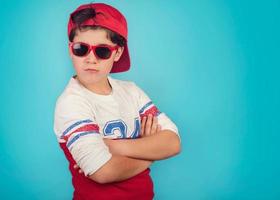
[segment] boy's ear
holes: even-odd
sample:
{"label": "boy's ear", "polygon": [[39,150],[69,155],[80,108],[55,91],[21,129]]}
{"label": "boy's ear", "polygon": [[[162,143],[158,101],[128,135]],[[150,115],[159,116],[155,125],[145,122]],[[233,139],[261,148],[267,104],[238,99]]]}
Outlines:
{"label": "boy's ear", "polygon": [[118,47],[118,48],[115,55],[114,61],[117,62],[120,58],[124,50],[124,47]]}

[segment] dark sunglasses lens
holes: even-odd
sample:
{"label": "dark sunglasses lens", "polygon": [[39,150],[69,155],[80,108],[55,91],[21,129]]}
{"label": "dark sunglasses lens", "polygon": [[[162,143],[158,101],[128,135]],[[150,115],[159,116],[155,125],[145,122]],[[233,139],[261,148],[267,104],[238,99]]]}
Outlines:
{"label": "dark sunglasses lens", "polygon": [[85,56],[87,53],[89,49],[87,48],[89,47],[83,44],[77,43],[75,44],[74,44],[72,48],[73,52],[74,55],[79,56]]}
{"label": "dark sunglasses lens", "polygon": [[111,55],[111,50],[107,47],[97,47],[95,50],[97,56],[102,59],[108,59]]}

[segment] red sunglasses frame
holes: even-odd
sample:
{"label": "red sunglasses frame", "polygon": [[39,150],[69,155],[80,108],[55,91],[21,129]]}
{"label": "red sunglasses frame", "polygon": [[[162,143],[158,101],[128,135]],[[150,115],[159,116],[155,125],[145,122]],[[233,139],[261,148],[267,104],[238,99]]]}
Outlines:
{"label": "red sunglasses frame", "polygon": [[[94,51],[93,52],[96,57],[96,58],[104,60],[109,59],[111,56],[113,51],[117,49],[118,49],[119,46],[118,45],[114,46],[104,44],[98,45],[92,45],[82,42],[70,42],[69,44],[71,48],[72,53],[76,56],[79,57],[83,57],[87,56],[90,52],[90,51]],[[88,50],[86,54],[82,56],[77,56],[79,55],[74,54],[73,50],[73,46],[76,44],[80,44],[84,45],[88,47]],[[105,47],[109,49],[110,51],[110,56],[109,54],[108,58],[102,58],[97,55],[95,49],[99,47]]]}

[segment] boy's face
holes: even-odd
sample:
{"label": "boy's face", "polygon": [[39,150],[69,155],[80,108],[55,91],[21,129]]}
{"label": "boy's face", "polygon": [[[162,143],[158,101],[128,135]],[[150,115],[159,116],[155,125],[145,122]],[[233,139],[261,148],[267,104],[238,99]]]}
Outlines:
{"label": "boy's face", "polygon": [[[87,55],[83,57],[79,57],[73,54],[70,45],[69,48],[69,52],[79,81],[83,83],[84,85],[89,86],[99,83],[107,83],[107,77],[110,72],[114,62],[118,61],[121,56],[123,51],[123,47],[119,47],[119,48],[113,51],[111,57],[107,59],[101,59],[95,56],[95,55],[92,51]],[[77,30],[76,34],[72,42],[81,42],[86,43],[90,45],[97,45],[104,44],[112,46],[117,46],[111,40],[107,38],[107,34],[105,30],[99,29],[95,30],[91,30],[81,31]]]}

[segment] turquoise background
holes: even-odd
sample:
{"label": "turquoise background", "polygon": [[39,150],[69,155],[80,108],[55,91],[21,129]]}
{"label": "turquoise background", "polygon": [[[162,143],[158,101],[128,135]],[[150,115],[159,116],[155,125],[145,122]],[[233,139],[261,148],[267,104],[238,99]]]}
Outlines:
{"label": "turquoise background", "polygon": [[[132,63],[132,67],[129,72],[113,76],[125,80],[133,80],[146,91],[155,103],[175,121],[180,131],[182,142],[182,153],[176,157],[155,163],[152,168],[152,175],[155,185],[156,199],[179,199],[202,200],[223,199],[229,200],[244,199],[280,199],[280,158],[279,154],[280,124],[279,116],[280,90],[279,76],[280,28],[280,0],[259,1],[219,0],[143,1],[114,0],[102,2],[111,4],[123,12],[129,24],[129,45]],[[63,90],[73,72],[72,66],[67,49],[67,28],[68,15],[79,5],[88,1],[70,1],[0,0],[0,67],[1,71],[0,154],[0,199],[71,199],[72,193],[71,179],[66,160],[57,143],[53,129],[53,114],[56,99]]]}

